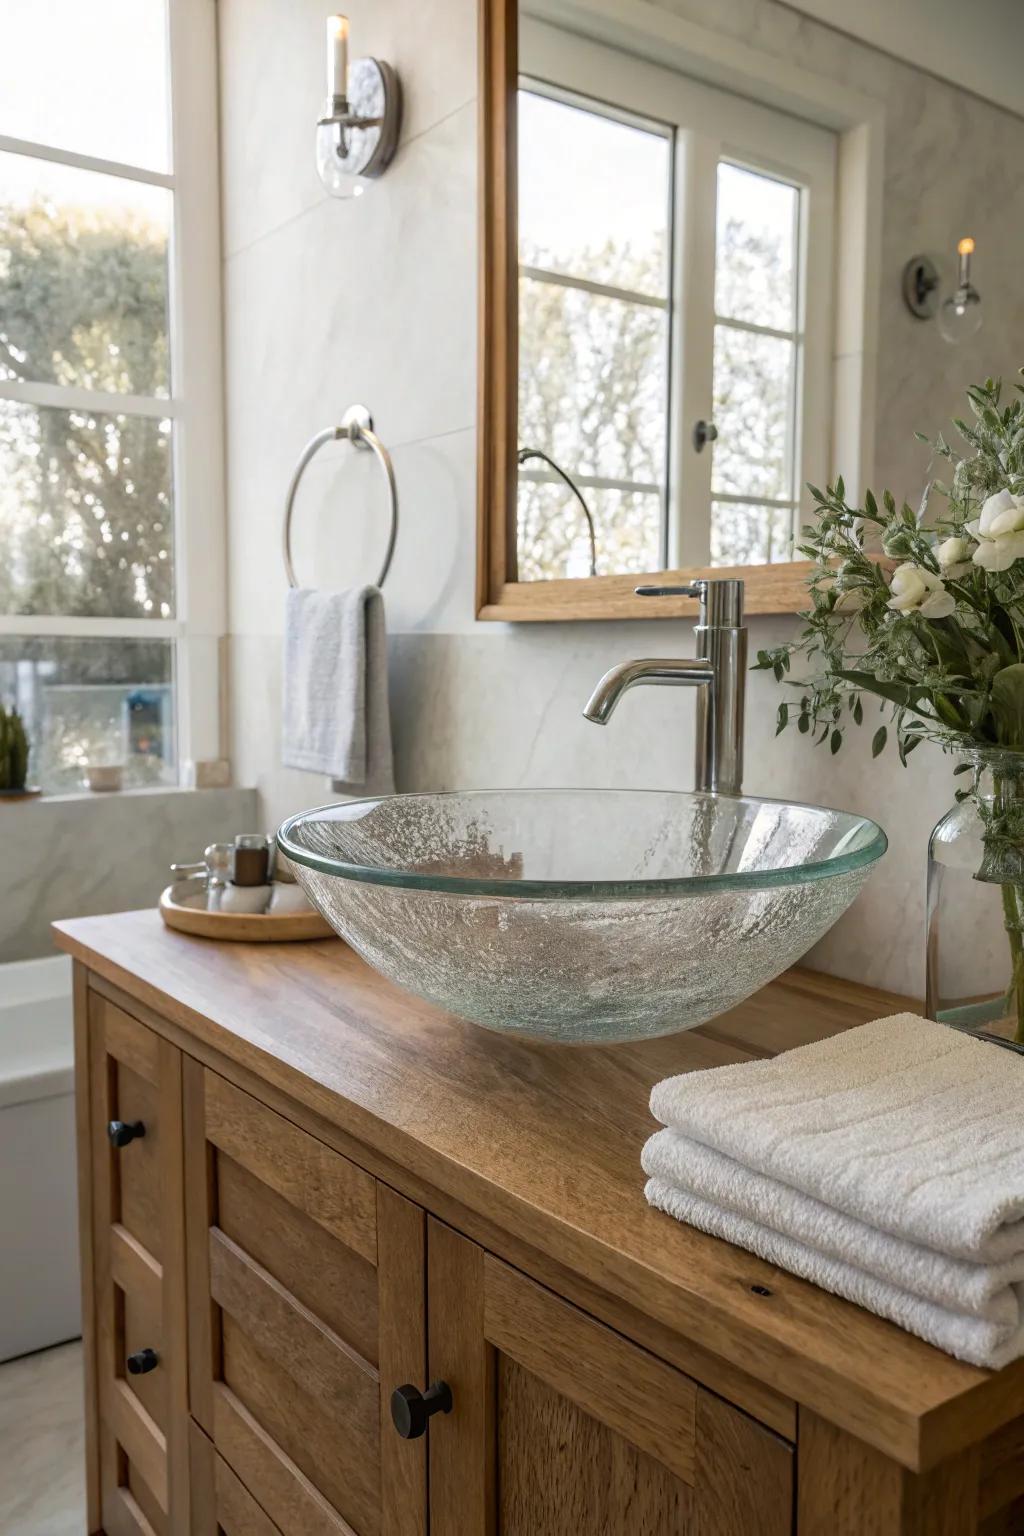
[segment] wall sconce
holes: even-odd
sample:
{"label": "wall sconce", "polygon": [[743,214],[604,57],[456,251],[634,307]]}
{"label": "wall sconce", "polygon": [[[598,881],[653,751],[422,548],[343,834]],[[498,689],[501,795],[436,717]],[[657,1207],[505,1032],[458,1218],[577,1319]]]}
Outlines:
{"label": "wall sconce", "polygon": [[332,197],[347,198],[361,196],[366,181],[380,177],[393,159],[398,143],[401,120],[401,87],[396,73],[389,65],[369,57],[348,61],[349,23],[345,16],[334,15],[327,17],[327,56],[328,94],[323,115],[318,119],[316,134],[316,165],[321,180]]}
{"label": "wall sconce", "polygon": [[969,236],[958,241],[958,270],[957,285],[952,295],[939,305],[940,278],[938,270],[931,258],[924,255],[913,256],[905,265],[902,277],[903,297],[911,313],[918,319],[938,318],[938,328],[944,339],[955,345],[976,335],[982,322],[981,296],[971,282],[971,259],[975,251],[975,240]]}

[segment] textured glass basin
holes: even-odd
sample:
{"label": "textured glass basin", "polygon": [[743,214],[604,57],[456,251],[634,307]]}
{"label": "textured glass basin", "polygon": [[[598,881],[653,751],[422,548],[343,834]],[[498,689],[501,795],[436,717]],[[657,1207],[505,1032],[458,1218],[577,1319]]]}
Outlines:
{"label": "textured glass basin", "polygon": [[627,1041],[693,1028],[735,1005],[796,961],[847,909],[888,844],[876,824],[853,814],[768,800],[678,792],[615,790],[515,790],[403,795],[349,802],[308,811],[285,822],[278,841],[311,899],[339,934],[379,972],[409,990],[489,1029],[566,1043]]}

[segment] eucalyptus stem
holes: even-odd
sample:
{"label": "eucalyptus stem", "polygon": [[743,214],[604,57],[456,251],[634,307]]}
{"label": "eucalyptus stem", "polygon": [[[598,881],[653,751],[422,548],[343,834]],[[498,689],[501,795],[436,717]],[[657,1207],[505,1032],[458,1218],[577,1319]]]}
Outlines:
{"label": "eucalyptus stem", "polygon": [[1012,1004],[1016,1021],[1014,1039],[1016,1043],[1024,1044],[1024,936],[1021,931],[1021,915],[1024,910],[1024,889],[1010,885],[1003,885],[1001,889],[1005,928],[1008,936],[1011,956],[1011,977],[1007,994],[1007,1002]]}
{"label": "eucalyptus stem", "polygon": [[[1024,888],[1014,883],[1003,883],[1001,887],[1004,926],[1008,937],[1011,960],[1011,975],[1006,996],[1007,1006],[1012,1007],[1015,1018],[1014,1042],[1024,1044]],[[993,807],[1001,837],[1005,838],[1012,824],[1010,818],[1010,804],[1020,799],[1021,781],[1013,774],[993,772]]]}

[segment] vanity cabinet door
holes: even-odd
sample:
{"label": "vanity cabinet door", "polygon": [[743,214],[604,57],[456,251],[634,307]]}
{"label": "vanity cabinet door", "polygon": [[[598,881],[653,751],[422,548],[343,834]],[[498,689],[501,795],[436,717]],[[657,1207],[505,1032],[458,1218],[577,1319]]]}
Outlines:
{"label": "vanity cabinet door", "polygon": [[789,1445],[679,1372],[442,1225],[430,1220],[428,1269],[429,1379],[449,1385],[453,1409],[429,1420],[431,1536],[575,1536],[587,1530],[607,1536],[782,1536],[792,1529],[793,1461]]}
{"label": "vanity cabinet door", "polygon": [[96,1361],[102,1522],[108,1536],[170,1536],[188,1532],[187,1447],[187,1379],[180,1051],[95,991],[89,994],[90,1161],[93,1186]]}
{"label": "vanity cabinet door", "polygon": [[[307,1132],[211,1071],[185,1061],[186,1172],[188,1215],[190,1391],[192,1412],[224,1466],[222,1499],[243,1503],[233,1477],[282,1536],[426,1536],[426,1463],[423,1441],[404,1442],[390,1426],[389,1399],[394,1386],[421,1379],[425,1366],[425,1213]],[[197,1536],[213,1536],[217,1527],[197,1511],[192,1525]],[[219,1525],[233,1536],[238,1514]]]}

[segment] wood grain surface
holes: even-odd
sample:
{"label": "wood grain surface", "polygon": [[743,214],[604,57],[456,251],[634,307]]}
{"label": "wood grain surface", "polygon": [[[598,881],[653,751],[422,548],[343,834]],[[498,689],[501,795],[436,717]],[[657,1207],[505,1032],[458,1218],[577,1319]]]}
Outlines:
{"label": "wood grain surface", "polygon": [[167,931],[152,910],[57,924],[58,943],[135,1001],[146,1019],[198,1052],[216,1052],[290,1117],[343,1144],[351,1157],[441,1216],[455,1205],[547,1264],[681,1340],[915,1469],[925,1468],[982,1439],[1018,1416],[1024,1395],[1024,1362],[993,1374],[964,1365],[853,1305],[646,1207],[639,1153],[653,1126],[647,1105],[651,1086],[665,1075],[749,1059],[910,1006],[907,1000],[801,972],[791,973],[704,1029],[634,1046],[562,1049],[499,1036],[446,1015],[383,981],[343,944],[222,946]]}

